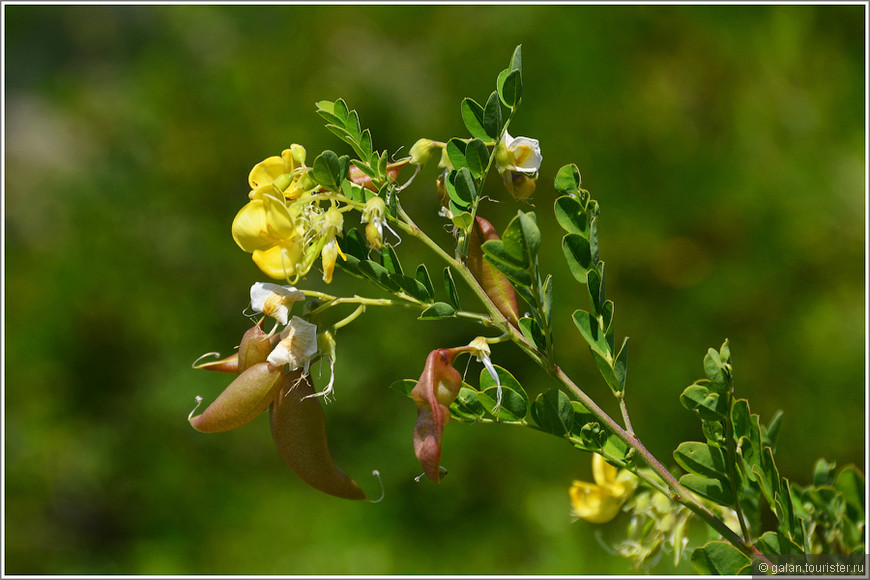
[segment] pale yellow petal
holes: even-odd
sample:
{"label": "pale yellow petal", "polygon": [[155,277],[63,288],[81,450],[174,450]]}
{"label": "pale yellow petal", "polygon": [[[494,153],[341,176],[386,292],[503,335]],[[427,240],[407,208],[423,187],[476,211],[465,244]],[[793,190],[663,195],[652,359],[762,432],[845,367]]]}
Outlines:
{"label": "pale yellow petal", "polygon": [[273,180],[284,172],[284,158],[277,156],[271,156],[254,166],[249,174],[249,184],[251,188],[256,190],[259,187],[270,185]]}
{"label": "pale yellow petal", "polygon": [[253,252],[252,258],[262,272],[274,279],[283,279],[292,278],[296,272],[296,267],[301,257],[302,251],[300,244],[293,242],[288,243],[278,244],[264,250],[257,250]]}
{"label": "pale yellow petal", "polygon": [[616,479],[618,472],[617,468],[607,463],[605,459],[598,453],[593,453],[592,463],[593,477],[596,484],[603,487],[609,487]]}
{"label": "pale yellow petal", "polygon": [[243,251],[250,252],[267,249],[275,243],[269,233],[268,222],[263,200],[254,200],[249,202],[239,210],[232,223],[232,237]]}
{"label": "pale yellow petal", "polygon": [[613,519],[619,512],[623,501],[612,496],[604,489],[594,484],[578,481],[574,481],[569,493],[574,515],[591,523],[605,523]]}

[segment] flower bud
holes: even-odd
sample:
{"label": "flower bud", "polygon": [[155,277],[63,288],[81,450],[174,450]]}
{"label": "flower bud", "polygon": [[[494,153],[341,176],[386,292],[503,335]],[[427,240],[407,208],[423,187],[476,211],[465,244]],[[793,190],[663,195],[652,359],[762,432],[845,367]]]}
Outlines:
{"label": "flower bud", "polygon": [[536,177],[531,177],[523,173],[512,171],[505,171],[502,175],[504,184],[507,190],[515,200],[520,201],[527,199],[532,196],[536,188]]}
{"label": "flower bud", "polygon": [[414,165],[425,165],[431,158],[435,150],[439,148],[439,145],[435,142],[429,139],[421,138],[413,145],[409,153],[411,157],[410,163]]}
{"label": "flower bud", "polygon": [[367,201],[362,214],[361,223],[366,223],[365,233],[368,245],[371,249],[380,250],[383,246],[383,232],[384,218],[386,211],[386,204],[382,198],[376,196],[371,198]]}
{"label": "flower bud", "polygon": [[304,166],[306,157],[306,150],[302,145],[296,144],[292,144],[289,150],[285,150],[281,153],[286,163],[291,162],[293,170],[294,169]]}

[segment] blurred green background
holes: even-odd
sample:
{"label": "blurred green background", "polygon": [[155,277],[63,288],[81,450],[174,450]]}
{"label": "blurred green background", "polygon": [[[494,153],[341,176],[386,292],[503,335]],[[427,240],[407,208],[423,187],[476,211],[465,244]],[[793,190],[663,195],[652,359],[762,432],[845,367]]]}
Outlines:
{"label": "blurred green background", "polygon": [[[450,424],[445,432],[443,461],[451,473],[440,486],[412,479],[421,471],[410,446],[415,406],[388,386],[398,378],[417,378],[430,348],[466,344],[478,329],[448,322],[417,322],[411,312],[371,311],[339,334],[336,401],[326,408],[332,455],[373,496],[379,492],[370,470],[381,470],[387,497],[377,505],[339,500],[310,490],[282,464],[273,446],[265,416],[231,433],[203,436],[185,422],[196,394],[213,399],[227,382],[226,376],[194,371],[189,364],[205,351],[230,352],[248,323],[242,315],[251,283],[264,277],[230,238],[230,221],[246,199],[250,166],[297,141],[313,156],[324,149],[347,151],[314,114],[314,101],[344,97],[372,130],[377,149],[406,150],[421,136],[443,140],[464,133],[458,103],[467,95],[483,103],[516,44],[523,44],[525,97],[510,132],[540,139],[544,160],[535,203],[544,234],[542,263],[555,274],[559,362],[608,410],[616,410],[568,316],[587,299],[564,268],[552,208],[552,179],[559,166],[575,161],[602,208],[600,234],[610,297],[616,301],[617,336],[631,336],[628,399],[635,430],[666,463],[679,441],[701,438],[698,422],[677,401],[682,389],[703,374],[702,355],[730,338],[738,391],[765,420],[785,410],[777,461],[784,476],[808,484],[816,457],[863,466],[865,454],[865,229],[864,6],[750,6],[13,6],[5,5],[5,488],[6,572],[12,574],[391,574],[462,573],[523,574],[631,573],[631,563],[604,550],[594,534],[610,529],[571,521],[567,492],[571,479],[590,479],[589,458],[554,437],[519,428]],[[404,195],[409,212],[446,244],[432,182],[437,172],[430,166]],[[507,344],[492,352],[533,394],[551,385]],[[518,208],[491,178],[486,215],[501,229]],[[377,291],[339,274],[329,291],[377,295]],[[426,258],[419,245],[405,241],[406,267]],[[307,287],[323,288],[315,271]],[[666,559],[654,571],[675,571]]]}

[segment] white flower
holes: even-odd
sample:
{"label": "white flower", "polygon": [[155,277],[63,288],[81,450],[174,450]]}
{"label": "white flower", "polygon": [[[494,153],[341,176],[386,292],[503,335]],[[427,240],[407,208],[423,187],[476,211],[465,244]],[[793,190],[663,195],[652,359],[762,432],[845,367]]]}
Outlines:
{"label": "white flower", "polygon": [[503,390],[501,385],[499,376],[490,358],[491,352],[489,345],[484,337],[476,337],[468,346],[472,349],[472,353],[484,366],[496,385],[496,393],[497,401],[493,411],[496,412],[500,409],[503,399]]}
{"label": "white flower", "polygon": [[282,325],[286,325],[293,302],[305,299],[304,293],[291,286],[282,286],[272,283],[257,282],[250,289],[251,303],[253,310],[267,315],[275,319]]}
{"label": "white flower", "polygon": [[502,173],[506,170],[532,176],[539,171],[542,159],[539,141],[528,137],[521,137],[513,138],[509,133],[505,132],[499,146],[499,153],[496,158],[498,172]]}
{"label": "white flower", "polygon": [[266,359],[272,366],[289,365],[290,371],[304,366],[304,372],[307,374],[311,358],[318,352],[317,337],[317,327],[299,317],[294,316],[287,327],[281,333],[281,339]]}

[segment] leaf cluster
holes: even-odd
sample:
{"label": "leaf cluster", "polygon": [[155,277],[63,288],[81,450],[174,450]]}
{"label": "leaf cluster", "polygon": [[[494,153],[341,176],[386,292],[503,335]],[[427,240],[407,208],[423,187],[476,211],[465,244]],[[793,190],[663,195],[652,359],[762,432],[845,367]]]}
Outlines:
{"label": "leaf cluster", "polygon": [[[812,485],[802,488],[779,474],[774,457],[783,414],[778,411],[766,426],[761,423],[759,415],[751,413],[748,400],[733,397],[733,370],[729,344],[727,340],[718,351],[710,348],[704,360],[705,378],[697,381],[685,389],[680,399],[684,407],[694,412],[700,419],[706,442],[682,442],[673,453],[674,459],[687,473],[679,479],[682,485],[714,503],[735,510],[743,528],[745,541],[766,555],[827,553],[851,554],[864,552],[863,528],[865,515],[863,474],[854,466],[847,466],[835,474],[835,466],[821,459],[817,462]],[[716,540],[696,549],[692,555],[693,566],[701,573],[735,574],[748,571],[752,561],[744,553],[724,541]],[[765,503],[773,513],[777,522],[776,530],[762,530],[761,510]]]}

